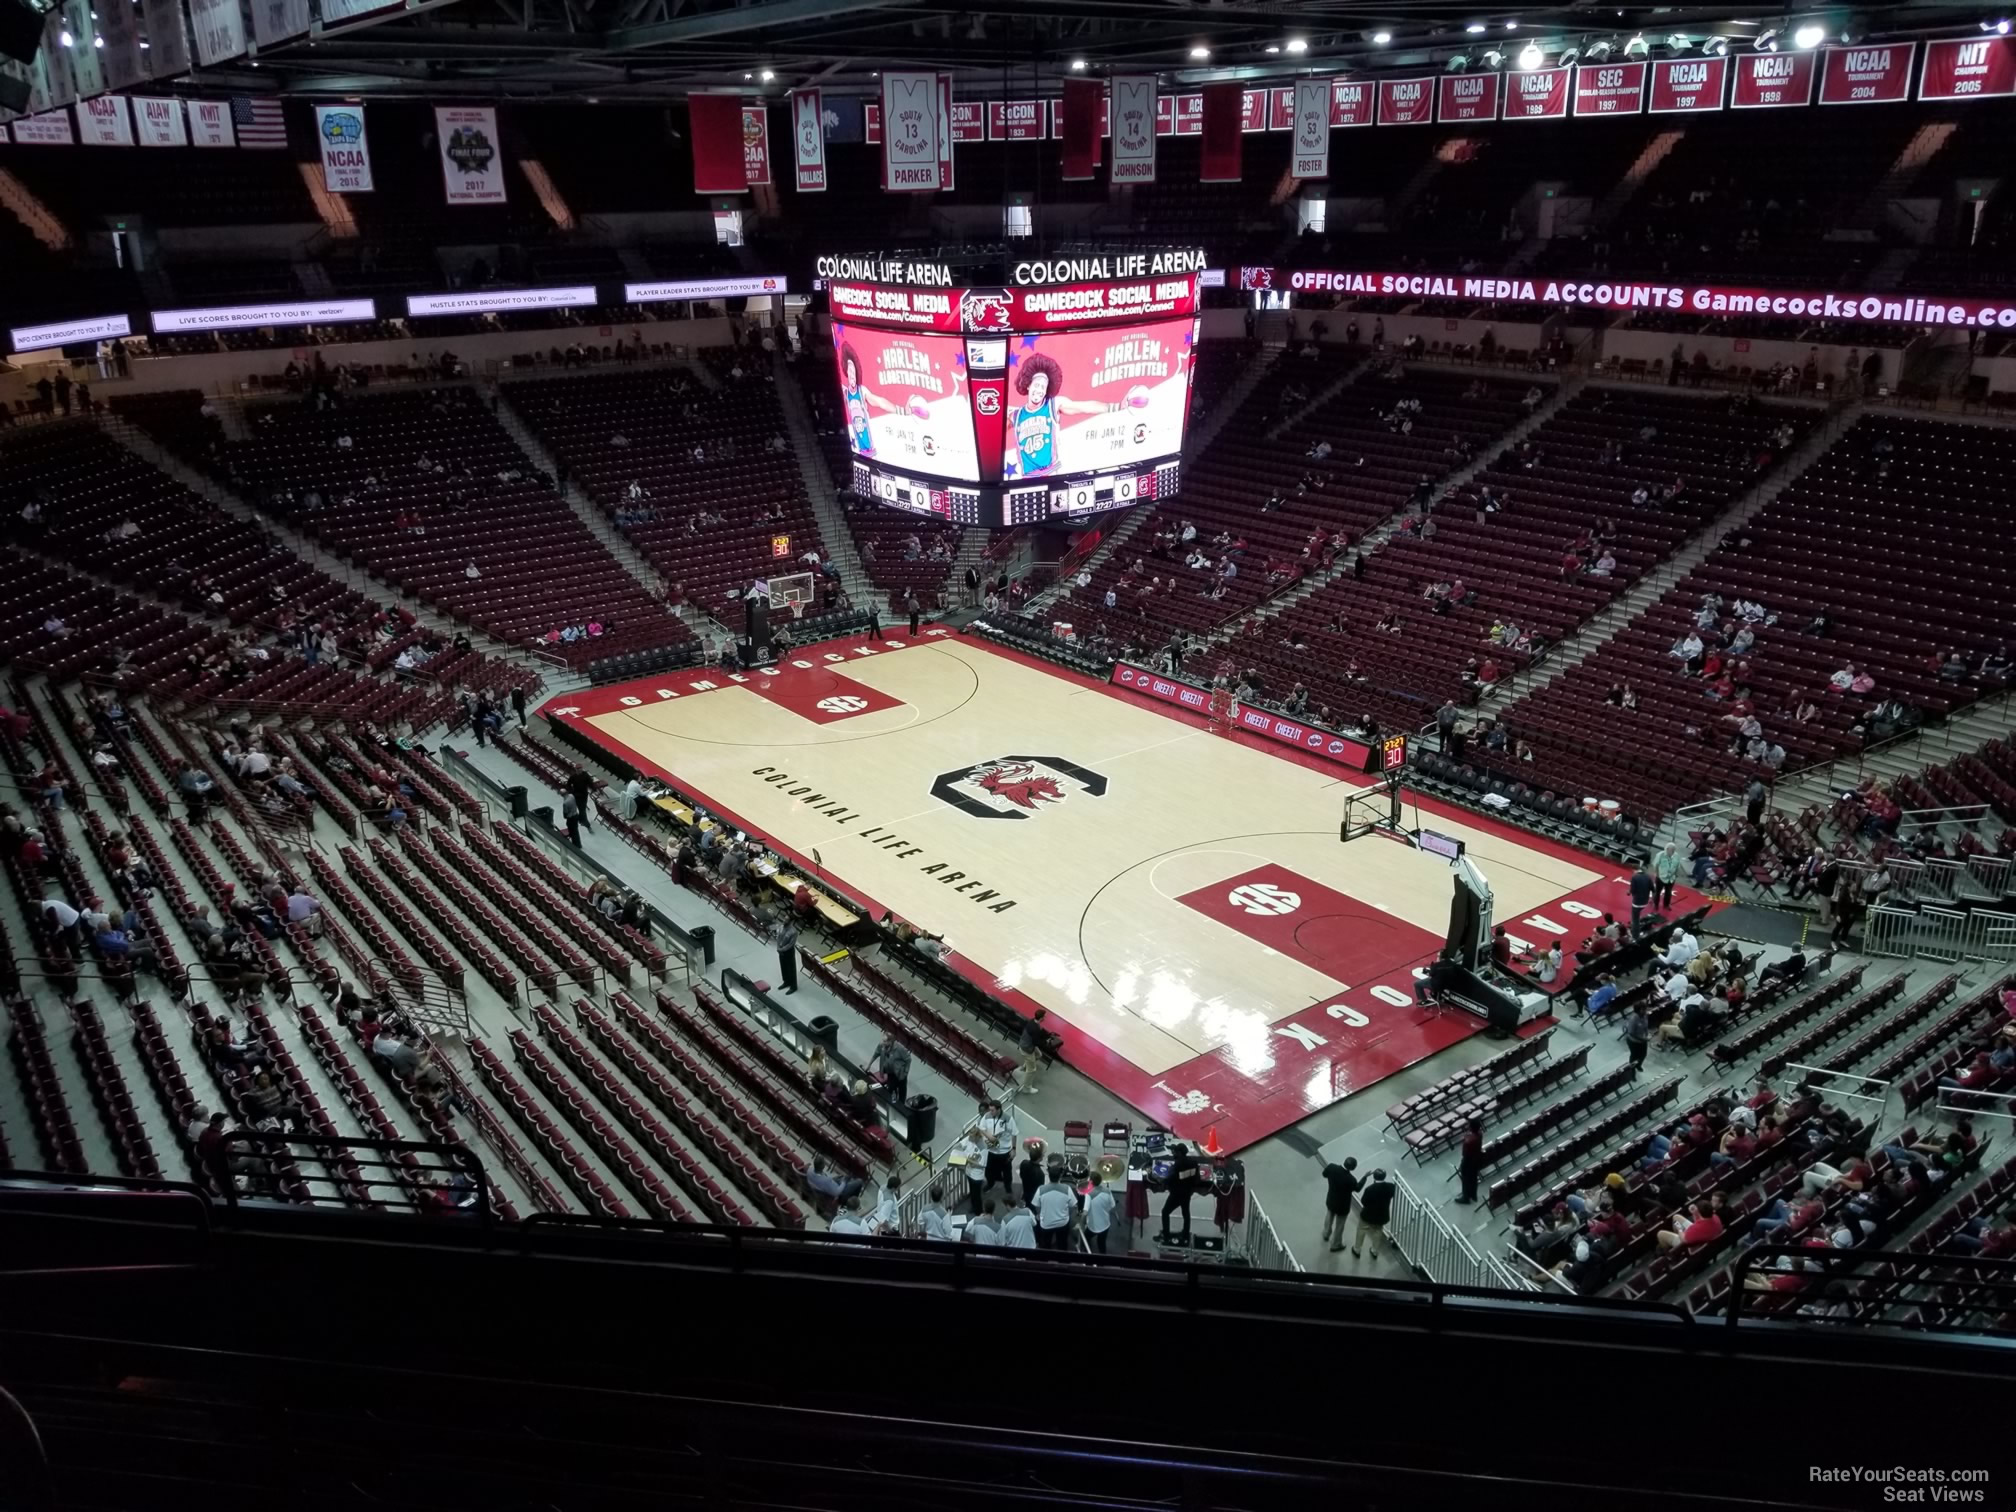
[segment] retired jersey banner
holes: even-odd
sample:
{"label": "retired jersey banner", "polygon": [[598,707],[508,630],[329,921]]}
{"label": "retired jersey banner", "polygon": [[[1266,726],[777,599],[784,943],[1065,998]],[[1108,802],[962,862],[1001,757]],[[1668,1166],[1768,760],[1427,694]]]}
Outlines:
{"label": "retired jersey banner", "polygon": [[229,103],[224,101],[190,100],[186,102],[190,141],[194,147],[230,148],[237,144]]}
{"label": "retired jersey banner", "polygon": [[1377,123],[1382,126],[1407,126],[1433,123],[1434,78],[1419,78],[1378,81]]}
{"label": "retired jersey banner", "polygon": [[1066,181],[1090,180],[1095,176],[1100,160],[1099,108],[1105,87],[1097,80],[1067,80],[1064,84],[1060,111],[1061,177]]}
{"label": "retired jersey banner", "polygon": [[1552,120],[1565,118],[1568,114],[1573,67],[1556,67],[1517,72],[1506,75],[1506,95],[1502,118],[1506,120]]}
{"label": "retired jersey banner", "polygon": [[1112,161],[1109,176],[1111,183],[1154,183],[1156,178],[1156,143],[1159,102],[1156,81],[1154,75],[1115,75],[1110,81],[1110,115],[1112,134]]}
{"label": "retired jersey banner", "polygon": [[1888,43],[1828,48],[1823,52],[1819,100],[1822,105],[1895,103],[1909,99],[1911,73],[1916,54],[1916,43]]}
{"label": "retired jersey banner", "polygon": [[77,119],[78,140],[82,145],[134,146],[134,137],[126,98],[118,95],[101,95],[91,99],[77,101],[74,107]]}
{"label": "retired jersey banner", "polygon": [[1993,35],[1975,38],[1928,41],[1918,97],[1922,100],[1966,100],[2016,95],[2016,38]]}
{"label": "retired jersey banner", "polygon": [[178,98],[163,98],[132,96],[131,101],[137,143],[143,147],[179,147],[189,145],[182,101]]}
{"label": "retired jersey banner", "polygon": [[1437,81],[1437,118],[1444,123],[1490,122],[1498,118],[1501,76],[1495,73],[1445,76]]}
{"label": "retired jersey banner", "polygon": [[1728,57],[1709,56],[1700,58],[1655,60],[1651,66],[1648,107],[1650,113],[1691,113],[1722,110],[1729,65]]}
{"label": "retired jersey banner", "polygon": [[1376,101],[1377,97],[1374,85],[1369,81],[1332,80],[1330,123],[1333,128],[1344,128],[1370,126],[1375,123]]}
{"label": "retired jersey banner", "polygon": [[1199,182],[1238,182],[1242,176],[1243,110],[1243,93],[1237,84],[1221,83],[1207,86],[1202,93],[1203,101]]}
{"label": "retired jersey banner", "polygon": [[953,90],[952,75],[948,72],[941,72],[938,77],[939,112],[938,117],[941,187],[948,191],[956,187],[954,147],[950,124],[953,105]]}
{"label": "retired jersey banner", "polygon": [[374,188],[365,129],[363,105],[342,104],[315,106],[316,135],[320,147],[325,188],[330,194],[348,194],[372,192]]}
{"label": "retired jersey banner", "polygon": [[188,0],[188,9],[196,59],[203,65],[214,65],[244,54],[247,49],[247,37],[239,0]]}
{"label": "retired jersey banner", "polygon": [[1046,137],[1047,115],[1043,100],[990,101],[987,106],[987,136],[990,141],[1019,141],[1042,140]]}
{"label": "retired jersey banner", "polygon": [[503,204],[507,194],[495,107],[456,106],[435,108],[438,147],[441,157],[447,203],[456,205]]}
{"label": "retired jersey banner", "polygon": [[792,113],[795,186],[799,192],[824,192],[828,186],[825,154],[824,118],[821,91],[815,88],[793,90],[790,98]]}
{"label": "retired jersey banner", "polygon": [[771,170],[767,102],[743,105],[741,128],[746,177],[748,185],[770,185],[773,181]]}
{"label": "retired jersey banner", "polygon": [[144,0],[142,11],[149,45],[145,62],[148,78],[167,78],[189,72],[190,54],[188,32],[180,0]]}
{"label": "retired jersey banner", "polygon": [[1817,69],[1815,55],[1810,52],[1794,53],[1754,53],[1734,57],[1735,71],[1729,104],[1731,109],[1776,108],[1807,105],[1811,103]]}
{"label": "retired jersey banner", "polygon": [[1299,80],[1291,92],[1292,154],[1291,175],[1303,179],[1326,179],[1329,175],[1330,120],[1333,96],[1329,80]]}
{"label": "retired jersey banner", "polygon": [[139,13],[128,0],[106,6],[99,14],[98,29],[102,43],[104,78],[107,89],[128,90],[148,77],[145,56],[140,46]]}
{"label": "retired jersey banner", "polygon": [[1644,62],[1607,63],[1580,66],[1575,70],[1574,116],[1636,115],[1642,110],[1647,66]]}
{"label": "retired jersey banner", "polygon": [[46,13],[42,44],[36,60],[41,69],[42,91],[30,98],[29,109],[31,114],[59,111],[77,97],[71,66],[71,49],[63,47],[60,40],[64,30],[64,19],[59,6]]}
{"label": "retired jersey banner", "polygon": [[312,19],[309,0],[250,0],[253,37],[258,47],[270,47],[309,31]]}
{"label": "retired jersey banner", "polygon": [[882,176],[884,189],[893,192],[938,192],[944,188],[943,156],[950,146],[941,139],[949,132],[949,122],[940,120],[942,95],[939,76],[932,72],[884,70],[881,82],[882,146]]}
{"label": "retired jersey banner", "polygon": [[74,43],[69,49],[71,70],[76,98],[85,99],[102,94],[105,90],[102,56],[103,46],[98,37],[95,11],[91,0],[67,0],[60,10]]}

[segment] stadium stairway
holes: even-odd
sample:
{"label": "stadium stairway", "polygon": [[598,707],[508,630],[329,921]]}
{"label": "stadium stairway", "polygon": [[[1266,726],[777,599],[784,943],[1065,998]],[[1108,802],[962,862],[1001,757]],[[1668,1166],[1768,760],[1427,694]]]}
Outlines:
{"label": "stadium stairway", "polygon": [[128,418],[106,410],[95,421],[105,434],[152,466],[225,513],[246,521],[275,538],[288,550],[334,580],[375,601],[397,600],[424,626],[451,640],[458,634],[467,634],[480,651],[540,674],[550,692],[564,692],[587,684],[586,675],[571,671],[559,659],[496,640],[472,626],[460,626],[430,606],[371,576],[284,522],[259,511],[211,477],[190,466]]}
{"label": "stadium stairway", "polygon": [[[558,492],[584,526],[628,574],[656,596],[664,586],[659,574],[588,496],[577,481],[571,480]],[[561,472],[559,463],[517,413],[503,386],[495,388],[493,413],[502,427],[536,468],[557,479]],[[674,607],[679,617],[699,639],[707,640],[721,633],[722,627],[695,604],[683,603]]]}
{"label": "stadium stairway", "polygon": [[[787,361],[781,350],[772,357],[776,393],[791,444],[822,539],[839,574],[842,588],[855,605],[866,605],[876,598],[877,591],[870,579],[845,516],[836,499],[836,487],[814,432],[800,377],[808,358],[798,363]],[[812,371],[824,371],[815,365]]]}
{"label": "stadium stairway", "polygon": [[1499,705],[1500,712],[1547,686],[1592,655],[1704,561],[1727,533],[1755,517],[1849,428],[1861,407],[1849,406],[1836,412],[1812,431],[1797,450],[1724,514],[1706,525],[1678,551],[1551,650],[1550,654],[1512,679]]}

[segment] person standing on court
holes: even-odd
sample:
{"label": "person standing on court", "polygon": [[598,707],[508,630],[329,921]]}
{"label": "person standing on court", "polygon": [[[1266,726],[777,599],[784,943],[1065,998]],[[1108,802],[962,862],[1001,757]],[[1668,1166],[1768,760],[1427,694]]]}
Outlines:
{"label": "person standing on court", "polygon": [[1460,1144],[1459,1171],[1461,1190],[1455,1201],[1460,1205],[1469,1205],[1475,1202],[1478,1181],[1483,1165],[1483,1128],[1481,1120],[1473,1118],[1468,1121]]}
{"label": "person standing on court", "polygon": [[776,950],[783,993],[795,994],[797,987],[796,962],[795,958],[798,938],[798,929],[792,916],[787,912],[780,917],[770,935],[770,943]]}
{"label": "person standing on court", "polygon": [[1162,1222],[1159,1240],[1164,1244],[1171,1242],[1170,1215],[1179,1211],[1183,1220],[1183,1231],[1186,1241],[1191,1230],[1190,1205],[1195,1192],[1198,1161],[1185,1144],[1178,1142],[1171,1147],[1172,1163],[1162,1215]]}
{"label": "person standing on court", "polygon": [[1327,1185],[1325,1204],[1326,1214],[1321,1237],[1333,1253],[1343,1250],[1345,1230],[1351,1210],[1353,1199],[1361,1184],[1356,1172],[1357,1162],[1355,1157],[1346,1157],[1342,1163],[1332,1163],[1325,1166],[1322,1173]]}
{"label": "person standing on court", "polygon": [[969,565],[964,576],[965,602],[968,607],[977,606],[979,599],[979,575],[977,567]]}
{"label": "person standing on court", "polygon": [[1018,1169],[1017,1175],[1021,1185],[1023,1202],[1033,1208],[1036,1203],[1037,1194],[1045,1181],[1044,1142],[1033,1138],[1027,1144],[1025,1157]]}
{"label": "person standing on court", "polygon": [[1364,1250],[1368,1248],[1376,1255],[1384,1240],[1384,1230],[1390,1218],[1396,1189],[1383,1167],[1373,1171],[1371,1183],[1360,1193],[1358,1222],[1354,1235],[1352,1254],[1354,1258],[1362,1258]]}
{"label": "person standing on court", "polygon": [[1633,1006],[1624,1026],[1623,1035],[1629,1054],[1632,1073],[1634,1078],[1642,1067],[1648,1050],[1650,1035],[1649,1021],[1642,1002]]}
{"label": "person standing on court", "polygon": [[1669,841],[1655,856],[1652,863],[1652,869],[1656,884],[1655,903],[1660,910],[1669,912],[1672,908],[1676,883],[1682,864],[1675,845]]}
{"label": "person standing on court", "polygon": [[868,616],[867,638],[876,641],[882,640],[879,612],[880,607],[879,602],[871,599],[867,612]]}
{"label": "person standing on court", "polygon": [[1638,933],[1641,916],[1654,899],[1657,881],[1642,862],[1630,877],[1629,890],[1631,905],[1630,929],[1633,935]]}
{"label": "person standing on court", "polygon": [[919,634],[921,611],[920,603],[914,591],[908,591],[905,596],[904,607],[909,619],[909,634],[913,639]]}
{"label": "person standing on court", "polygon": [[527,725],[527,701],[524,689],[519,687],[514,687],[511,691],[511,704],[514,712],[519,720],[522,731]]}

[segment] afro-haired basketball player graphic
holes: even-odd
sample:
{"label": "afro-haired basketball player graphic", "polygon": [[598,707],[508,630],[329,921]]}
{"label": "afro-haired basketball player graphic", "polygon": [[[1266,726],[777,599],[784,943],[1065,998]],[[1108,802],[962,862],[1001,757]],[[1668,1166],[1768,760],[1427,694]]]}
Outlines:
{"label": "afro-haired basketball player graphic", "polygon": [[1011,476],[1034,477],[1057,470],[1057,417],[1066,414],[1092,415],[1106,412],[1111,407],[1102,402],[1064,399],[1061,394],[1064,377],[1060,364],[1050,356],[1037,354],[1022,358],[1013,387],[1027,401],[1011,413],[1004,459],[1004,472]]}

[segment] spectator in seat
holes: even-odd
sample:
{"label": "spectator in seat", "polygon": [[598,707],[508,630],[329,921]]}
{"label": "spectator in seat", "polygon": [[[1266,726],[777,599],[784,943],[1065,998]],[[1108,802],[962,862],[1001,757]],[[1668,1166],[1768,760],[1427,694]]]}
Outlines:
{"label": "spectator in seat", "polygon": [[257,1122],[283,1121],[298,1126],[302,1115],[299,1107],[276,1083],[268,1070],[261,1069],[254,1076],[252,1085],[241,1094],[243,1104],[248,1114]]}
{"label": "spectator in seat", "polygon": [[403,1037],[394,1033],[389,1027],[382,1029],[371,1045],[371,1052],[402,1077],[411,1078],[418,1072],[421,1062],[420,1053],[412,1037]]}
{"label": "spectator in seat", "polygon": [[1682,1247],[1697,1248],[1712,1244],[1721,1238],[1724,1231],[1724,1222],[1722,1217],[1723,1197],[1719,1191],[1712,1194],[1707,1203],[1693,1202],[1682,1212],[1674,1214],[1670,1227],[1657,1232],[1657,1245],[1663,1252]]}

